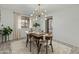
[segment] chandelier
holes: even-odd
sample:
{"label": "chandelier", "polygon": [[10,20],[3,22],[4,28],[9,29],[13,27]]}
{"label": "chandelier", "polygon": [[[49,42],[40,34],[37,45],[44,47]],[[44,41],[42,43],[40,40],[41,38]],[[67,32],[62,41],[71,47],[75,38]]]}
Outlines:
{"label": "chandelier", "polygon": [[40,16],[46,17],[46,10],[42,8],[40,4],[38,4],[38,7],[32,12],[34,13],[30,15],[33,17],[42,17]]}

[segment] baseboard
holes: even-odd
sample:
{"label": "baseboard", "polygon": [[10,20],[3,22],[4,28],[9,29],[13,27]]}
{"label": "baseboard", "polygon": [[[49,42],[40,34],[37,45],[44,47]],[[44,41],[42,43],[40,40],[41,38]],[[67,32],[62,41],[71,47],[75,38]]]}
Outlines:
{"label": "baseboard", "polygon": [[9,41],[11,42],[19,40],[26,39],[26,37],[20,37],[22,38],[18,38],[10,40]]}
{"label": "baseboard", "polygon": [[64,45],[68,46],[72,48],[72,47],[79,48],[79,47],[73,45],[65,42],[54,39],[53,41],[55,41]]}

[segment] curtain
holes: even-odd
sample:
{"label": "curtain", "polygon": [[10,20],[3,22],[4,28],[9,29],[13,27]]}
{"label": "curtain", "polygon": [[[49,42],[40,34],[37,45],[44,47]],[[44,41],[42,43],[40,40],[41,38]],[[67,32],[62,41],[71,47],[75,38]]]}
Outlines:
{"label": "curtain", "polygon": [[18,22],[21,18],[20,19],[20,14],[15,12],[13,13],[14,15],[14,20],[13,24],[14,22],[13,29],[13,39],[19,39],[20,37],[20,30],[18,26]]}

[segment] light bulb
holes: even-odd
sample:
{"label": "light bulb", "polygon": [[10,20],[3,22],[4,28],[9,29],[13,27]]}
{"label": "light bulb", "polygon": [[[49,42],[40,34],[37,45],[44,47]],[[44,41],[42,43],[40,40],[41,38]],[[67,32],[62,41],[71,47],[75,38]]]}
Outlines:
{"label": "light bulb", "polygon": [[37,16],[36,19],[37,21]]}
{"label": "light bulb", "polygon": [[47,15],[44,16],[47,17]]}
{"label": "light bulb", "polygon": [[33,13],[34,15],[34,10]]}
{"label": "light bulb", "polygon": [[36,8],[35,11],[37,10]]}
{"label": "light bulb", "polygon": [[30,15],[33,16],[33,14]]}
{"label": "light bulb", "polygon": [[46,13],[46,10],[45,11]]}
{"label": "light bulb", "polygon": [[46,17],[45,20],[47,20]]}
{"label": "light bulb", "polygon": [[40,13],[43,15],[44,15],[44,13]]}

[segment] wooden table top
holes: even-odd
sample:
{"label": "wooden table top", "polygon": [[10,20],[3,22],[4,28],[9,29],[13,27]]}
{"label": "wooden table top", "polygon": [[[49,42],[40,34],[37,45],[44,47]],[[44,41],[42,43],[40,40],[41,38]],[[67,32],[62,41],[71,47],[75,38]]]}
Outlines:
{"label": "wooden table top", "polygon": [[27,33],[30,34],[34,36],[41,37],[42,36],[51,37],[52,35],[52,33],[48,33],[40,32],[31,32]]}

